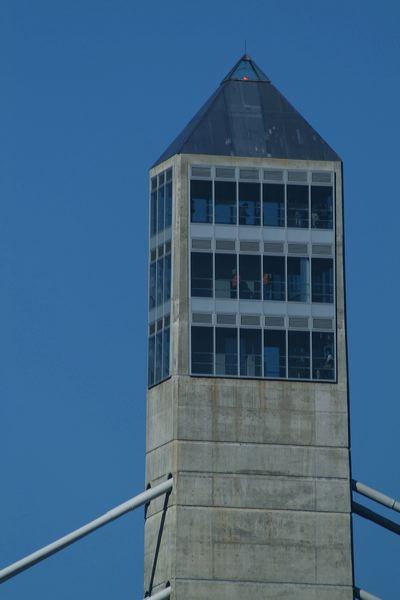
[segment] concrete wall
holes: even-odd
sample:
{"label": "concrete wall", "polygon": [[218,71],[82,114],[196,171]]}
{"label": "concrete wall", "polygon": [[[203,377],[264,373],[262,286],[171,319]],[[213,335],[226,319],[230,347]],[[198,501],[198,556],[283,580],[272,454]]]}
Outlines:
{"label": "concrete wall", "polygon": [[[175,484],[168,505],[162,536],[159,540],[164,498],[154,500],[148,510],[145,530],[145,590],[149,586],[158,540],[160,548],[155,572],[153,593],[170,581],[172,585],[172,598],[178,600],[237,600],[252,597],[292,600],[349,600],[353,598],[350,510],[347,385],[343,285],[341,171],[339,163],[242,159],[223,157],[177,156],[155,169],[153,174],[173,164],[175,172],[175,193],[173,251],[173,277],[171,322],[172,342],[172,378],[149,390],[147,401],[147,436],[146,483],[156,484],[172,472]],[[209,164],[215,160],[218,164],[323,170],[335,170],[337,197],[337,350],[338,384],[298,382],[189,377],[188,220],[188,163]]]}

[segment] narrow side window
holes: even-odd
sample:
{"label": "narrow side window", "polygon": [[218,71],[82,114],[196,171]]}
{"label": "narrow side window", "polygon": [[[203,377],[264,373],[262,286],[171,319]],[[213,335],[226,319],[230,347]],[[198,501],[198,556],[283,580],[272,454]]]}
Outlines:
{"label": "narrow side window", "polygon": [[284,227],[285,222],[284,191],[284,184],[263,184],[263,225],[265,226]]}
{"label": "narrow side window", "polygon": [[213,358],[214,354],[213,341],[213,327],[199,327],[193,326],[191,330],[191,368],[192,374],[213,375]]}
{"label": "narrow side window", "polygon": [[300,379],[310,379],[310,336],[309,332],[297,331],[289,331],[288,336],[288,370],[289,378]]}
{"label": "narrow side window", "polygon": [[193,252],[191,255],[191,293],[192,297],[213,297],[213,257],[211,253],[205,253]]}
{"label": "narrow side window", "polygon": [[191,222],[200,223],[212,223],[212,181],[202,180],[191,180],[190,189],[191,215]]}
{"label": "narrow side window", "polygon": [[260,225],[261,219],[260,192],[260,184],[239,182],[239,225]]}
{"label": "narrow side window", "polygon": [[311,186],[311,224],[312,228],[325,229],[333,229],[333,190],[331,186]]}

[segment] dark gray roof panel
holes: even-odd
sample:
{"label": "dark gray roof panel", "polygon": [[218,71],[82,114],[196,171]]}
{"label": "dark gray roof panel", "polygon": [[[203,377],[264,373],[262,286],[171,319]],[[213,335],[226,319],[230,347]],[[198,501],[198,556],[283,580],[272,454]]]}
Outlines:
{"label": "dark gray roof panel", "polygon": [[[330,160],[337,161],[341,159],[333,150],[274,86],[267,80],[238,80],[236,66],[231,71],[233,78],[229,80],[229,75],[180,134],[160,157],[154,166],[177,154],[196,154],[250,157],[266,157],[308,160]],[[242,57],[241,61],[251,59]],[[259,68],[252,62],[253,68]]]}

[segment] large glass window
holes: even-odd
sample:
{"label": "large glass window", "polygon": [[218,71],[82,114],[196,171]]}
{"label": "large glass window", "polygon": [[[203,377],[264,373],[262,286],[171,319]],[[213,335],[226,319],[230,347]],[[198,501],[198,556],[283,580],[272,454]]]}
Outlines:
{"label": "large glass window", "polygon": [[285,291],[286,284],[285,269],[285,257],[267,256],[263,256],[263,300],[284,301],[286,296]]}
{"label": "large glass window", "polygon": [[171,254],[168,254],[168,255],[164,257],[164,302],[166,302],[170,300],[171,292]]}
{"label": "large glass window", "polygon": [[333,333],[325,332],[312,332],[312,373],[313,379],[333,380],[335,376],[334,369],[334,337]]}
{"label": "large glass window", "polygon": [[163,293],[164,271],[164,261],[163,257],[162,257],[157,260],[157,283],[156,302],[157,306],[161,305],[163,302]]}
{"label": "large glass window", "polygon": [[309,302],[309,259],[301,257],[288,257],[287,261],[288,299],[290,301],[305,302]]}
{"label": "large glass window", "polygon": [[258,255],[239,255],[239,295],[240,299],[261,299],[261,274],[260,270],[261,266],[261,257]]}
{"label": "large glass window", "polygon": [[163,330],[163,349],[162,372],[162,378],[164,379],[169,376],[170,372],[170,329],[168,328]]}
{"label": "large glass window", "polygon": [[262,361],[261,338],[261,330],[255,329],[240,329],[240,376],[257,377],[261,376]]}
{"label": "large glass window", "polygon": [[294,185],[287,185],[287,227],[308,228],[309,224],[309,213],[308,186]]}
{"label": "large glass window", "polygon": [[311,224],[312,228],[327,229],[333,229],[333,190],[331,186],[311,186]]}
{"label": "large glass window", "polygon": [[313,258],[312,261],[312,302],[329,303],[333,303],[334,296],[333,283],[333,259]]}
{"label": "large glass window", "polygon": [[216,327],[216,375],[227,375],[234,376],[238,374],[238,343],[237,328],[228,328]]}
{"label": "large glass window", "polygon": [[263,184],[263,226],[269,226],[284,227],[285,221],[285,211],[284,188],[284,184]]}
{"label": "large glass window", "polygon": [[191,255],[191,295],[197,297],[213,297],[213,255],[209,253],[203,253],[193,252]]}
{"label": "large glass window", "polygon": [[214,353],[213,338],[213,327],[197,327],[193,326],[191,330],[191,367],[192,374],[213,375],[213,357]]}
{"label": "large glass window", "polygon": [[288,374],[289,378],[302,379],[310,379],[310,336],[309,332],[295,331],[288,331]]}
{"label": "large glass window", "polygon": [[191,180],[190,188],[191,206],[191,221],[199,223],[212,223],[212,181],[204,180]]}
{"label": "large glass window", "polygon": [[239,225],[260,225],[260,217],[261,213],[260,206],[260,184],[239,182]]}
{"label": "large glass window", "polygon": [[237,298],[238,279],[237,272],[237,254],[221,254],[217,253],[215,256],[215,294],[216,298]]}
{"label": "large glass window", "polygon": [[154,262],[150,264],[150,268],[149,279],[150,277],[149,286],[149,308],[150,310],[154,308],[156,304],[156,263]]}
{"label": "large glass window", "polygon": [[236,188],[236,182],[215,181],[215,223],[220,224],[237,224],[237,211]]}
{"label": "large glass window", "polygon": [[158,228],[158,232],[162,231],[164,228],[164,221],[165,199],[165,185],[160,185],[158,191],[158,215],[157,220]]}
{"label": "large glass window", "polygon": [[281,330],[264,330],[264,377],[279,378],[286,378],[286,332]]}

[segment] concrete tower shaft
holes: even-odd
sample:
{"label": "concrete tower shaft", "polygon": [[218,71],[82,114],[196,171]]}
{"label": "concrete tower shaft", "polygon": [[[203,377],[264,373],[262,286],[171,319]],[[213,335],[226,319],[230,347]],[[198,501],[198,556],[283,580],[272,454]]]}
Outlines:
{"label": "concrete tower shaft", "polygon": [[220,87],[150,171],[151,189],[149,325],[149,387],[147,399],[147,483],[155,485],[173,473],[175,485],[167,506],[162,498],[152,502],[145,518],[145,589],[154,593],[170,581],[175,600],[240,600],[251,597],[308,600],[352,600],[353,594],[345,318],[343,254],[342,164],[339,157],[281,95],[247,55],[238,62]]}

